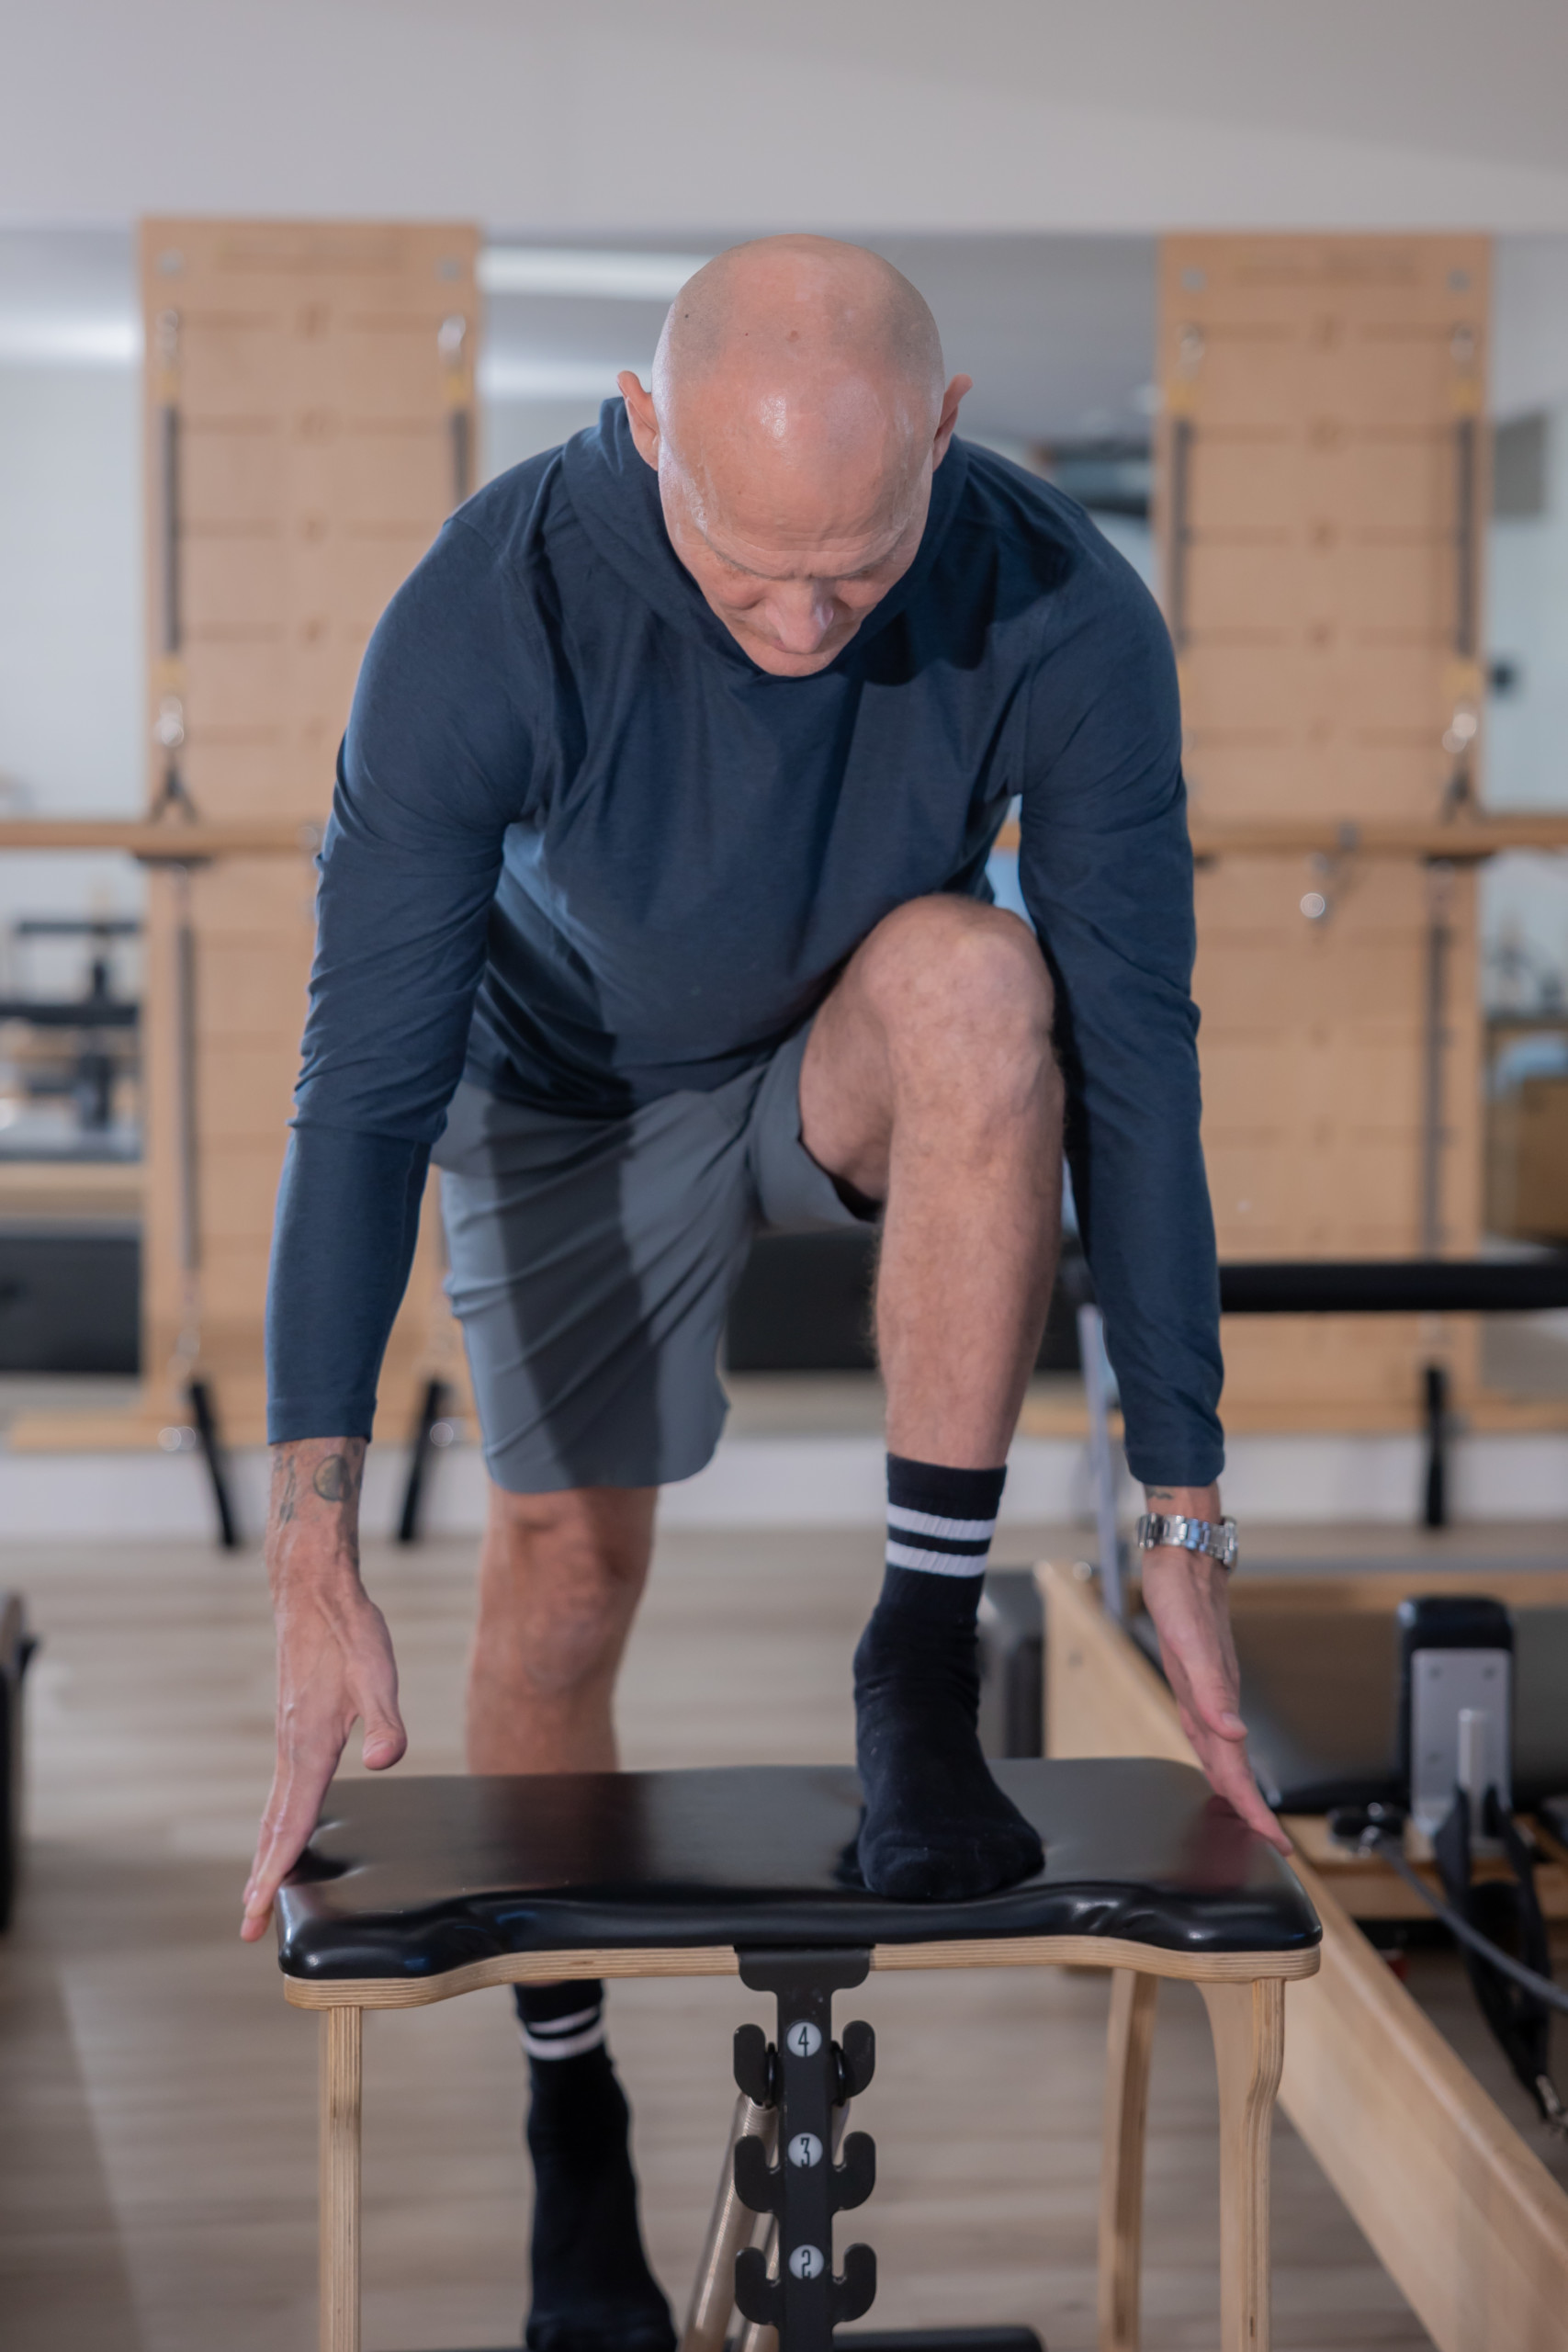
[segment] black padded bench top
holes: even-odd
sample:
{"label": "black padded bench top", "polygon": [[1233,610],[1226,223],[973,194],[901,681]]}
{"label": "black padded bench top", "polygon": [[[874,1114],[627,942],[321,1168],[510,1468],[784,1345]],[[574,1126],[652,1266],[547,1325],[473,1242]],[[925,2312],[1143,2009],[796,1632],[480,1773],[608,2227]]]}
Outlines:
{"label": "black padded bench top", "polygon": [[846,1945],[1070,1935],[1117,1938],[1191,1954],[1297,1951],[1319,1941],[1317,1918],[1286,1865],[1211,1792],[1195,1769],[1159,1760],[1010,1761],[995,1764],[996,1778],[1042,1832],[1045,1868],[1024,1884],[967,1905],[883,1902],[856,1883],[844,1862],[860,1823],[860,1786],[852,1769],[761,1767],[664,1772],[489,1778],[389,1776],[334,1781],[310,1849],[278,1899],[280,1961],[286,1973],[310,1979],[423,1978],[502,1955],[545,1951],[728,1946]]}
{"label": "black padded bench top", "polygon": [[[1278,1812],[1308,1814],[1397,1797],[1398,1629],[1392,1611],[1268,1608],[1235,1610],[1232,1622],[1241,1675],[1241,1711],[1248,1730],[1251,1759],[1266,1800]],[[1529,1812],[1554,1794],[1568,1793],[1568,1608],[1514,1608],[1514,1803]],[[1132,1628],[1141,1647],[1158,1664],[1157,1637],[1146,1615]]]}

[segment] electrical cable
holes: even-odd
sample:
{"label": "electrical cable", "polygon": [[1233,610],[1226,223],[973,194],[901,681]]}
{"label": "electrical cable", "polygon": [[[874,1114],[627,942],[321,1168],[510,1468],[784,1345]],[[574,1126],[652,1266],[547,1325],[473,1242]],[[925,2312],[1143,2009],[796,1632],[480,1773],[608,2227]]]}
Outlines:
{"label": "electrical cable", "polygon": [[1459,1912],[1431,1890],[1407,1860],[1397,1838],[1373,1825],[1364,1832],[1359,1842],[1368,1849],[1381,1854],[1456,1938],[1527,1991],[1560,2011],[1568,2012],[1568,1991],[1523,1965],[1474,1928]]}

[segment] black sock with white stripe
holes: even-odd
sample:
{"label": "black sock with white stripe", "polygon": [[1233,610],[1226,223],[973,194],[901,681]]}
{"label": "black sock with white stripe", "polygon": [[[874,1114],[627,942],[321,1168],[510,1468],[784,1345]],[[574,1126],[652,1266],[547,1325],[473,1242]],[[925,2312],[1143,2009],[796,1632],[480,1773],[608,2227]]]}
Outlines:
{"label": "black sock with white stripe", "polygon": [[530,2352],[673,2352],[675,2339],[670,2307],[649,2269],[640,2237],[637,2185],[629,2151],[629,2111],[605,2045],[603,1983],[592,1980],[547,1985],[518,1985],[513,1993],[532,2082],[527,2141],[535,2169],[531,2305],[524,2340]]}
{"label": "black sock with white stripe", "polygon": [[1023,1879],[1042,1865],[1043,1850],[1036,1832],[997,1787],[981,1752],[976,1730],[979,1690],[976,1620],[984,1571],[1006,1475],[1005,1468],[975,1472],[887,1456],[888,1536],[883,1591],[855,1654],[857,1755],[865,1804],[857,1853],[865,1883],[881,1895],[908,1900],[953,1901],[972,1898]]}

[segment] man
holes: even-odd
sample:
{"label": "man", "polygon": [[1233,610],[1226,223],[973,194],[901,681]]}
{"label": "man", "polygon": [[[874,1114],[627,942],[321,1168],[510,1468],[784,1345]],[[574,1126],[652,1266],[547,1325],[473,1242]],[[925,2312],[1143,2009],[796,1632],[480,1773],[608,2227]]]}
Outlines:
{"label": "man", "polygon": [[[406,1278],[429,1152],[437,1144],[453,1272],[493,1483],[469,1688],[468,1764],[481,1773],[613,1768],[612,1685],[648,1567],[657,1488],[708,1460],[724,1415],[715,1360],[726,1304],[757,1224],[883,1220],[875,1325],[887,1396],[889,1534],[885,1589],[855,1656],[863,1875],[877,1892],[918,1898],[977,1896],[1039,1866],[1038,1840],[990,1779],[976,1738],[976,1608],[1007,1453],[1053,1283],[1064,1140],[1126,1415],[1129,1461],[1159,1510],[1219,1521],[1217,1282],[1199,1142],[1190,888],[1173,662],[1153,603],[1070,501],[953,435],[967,378],[948,381],[929,309],[897,272],[855,247],[796,236],[736,248],[695,275],[669,313],[649,390],[628,373],[596,430],[502,477],[455,516],[379,623],[357,689],[321,862],[320,954],[275,1248],[269,1346],[276,1464],[268,1551],[280,1635],[279,1757],[242,1932],[258,1937],[357,1716],[372,1770],[405,1748],[387,1629],[357,1577],[355,1501],[382,1347]],[[521,1995],[538,2186],[530,2343],[542,2352],[669,2344],[669,2315],[642,2260],[621,2101],[591,1985]],[[1279,1844],[1247,1770],[1220,1568],[1168,1545],[1146,1554],[1145,1589],[1186,1724],[1215,1788]],[[1012,797],[1021,797],[1021,883],[1036,932],[987,902],[984,862]]]}

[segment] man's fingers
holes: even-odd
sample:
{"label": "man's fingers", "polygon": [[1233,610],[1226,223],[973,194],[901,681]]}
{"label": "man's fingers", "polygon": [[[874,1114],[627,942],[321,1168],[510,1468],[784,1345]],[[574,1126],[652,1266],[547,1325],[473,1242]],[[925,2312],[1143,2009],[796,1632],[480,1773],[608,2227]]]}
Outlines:
{"label": "man's fingers", "polygon": [[1292,1844],[1258,1788],[1244,1748],[1212,1739],[1188,1710],[1182,1708],[1183,1727],[1191,1741],[1202,1770],[1215,1792],[1226,1800],[1252,1829],[1282,1854],[1290,1855]]}
{"label": "man's fingers", "polygon": [[1211,1641],[1196,1647],[1196,1655],[1190,1655],[1185,1641],[1172,1641],[1168,1646],[1168,1665],[1174,1679],[1180,1679],[1182,1699],[1201,1724],[1223,1740],[1238,1743],[1246,1740],[1246,1726],[1236,1709],[1236,1687]]}
{"label": "man's fingers", "polygon": [[[312,1753],[308,1761],[298,1756],[281,1758],[243,1897],[241,1938],[254,1941],[265,1932],[277,1890],[306,1849],[319,1818],[321,1803],[339,1762],[347,1728],[341,1720],[329,1747]],[[397,1706],[394,1678],[392,1690],[367,1698],[359,1712],[366,1725],[361,1755],[367,1769],[384,1770],[397,1763],[407,1750],[407,1735]]]}
{"label": "man's fingers", "polygon": [[[365,1593],[353,1567],[308,1556],[296,1576],[268,1552],[276,1574],[278,1643],[277,1756],[275,1776],[243,1898],[242,1938],[254,1942],[265,1930],[278,1888],[304,1852],[320,1815],[321,1802],[357,1720],[363,1728],[362,1753],[367,1768],[381,1770],[400,1759],[409,1744],[398,1705],[398,1670],[385,1619]],[[315,1490],[325,1501],[342,1498],[318,1485]],[[339,1459],[331,1467],[338,1479],[344,1464]]]}
{"label": "man's fingers", "polygon": [[1239,1680],[1223,1582],[1203,1587],[1191,1562],[1182,1561],[1175,1577],[1158,1572],[1152,1559],[1145,1573],[1145,1594],[1158,1628],[1162,1656],[1182,1725],[1212,1788],[1235,1809],[1249,1827],[1285,1855],[1291,1845],[1258,1790],[1247,1758],[1246,1725],[1238,1712]]}
{"label": "man's fingers", "polygon": [[273,1900],[282,1882],[308,1842],[310,1828],[298,1835],[288,1834],[281,1826],[264,1839],[244,1898],[242,1937],[253,1940],[264,1931],[271,1915]]}
{"label": "man's fingers", "polygon": [[1194,1675],[1189,1669],[1184,1675],[1191,1711],[1204,1728],[1221,1740],[1236,1744],[1245,1743],[1247,1729],[1235,1708],[1234,1692],[1219,1678],[1201,1673]]}
{"label": "man's fingers", "polygon": [[368,1770],[382,1770],[400,1760],[409,1743],[398,1703],[398,1675],[390,1642],[378,1611],[371,1611],[377,1635],[361,1654],[350,1688],[363,1728],[362,1761]]}
{"label": "man's fingers", "polygon": [[367,1711],[362,1746],[362,1761],[367,1769],[377,1770],[384,1770],[397,1763],[406,1752],[408,1743],[406,1731],[394,1706],[389,1713],[374,1717]]}
{"label": "man's fingers", "polygon": [[360,1758],[371,1771],[386,1771],[389,1764],[394,1764],[408,1752],[410,1736],[402,1727],[402,1714],[398,1713],[398,1698],[367,1698],[359,1714],[365,1724],[365,1739],[360,1747]]}
{"label": "man's fingers", "polygon": [[1221,1738],[1237,1743],[1246,1738],[1245,1726],[1237,1710],[1239,1682],[1235,1655],[1228,1630],[1226,1597],[1222,1587],[1203,1589],[1190,1562],[1184,1562],[1175,1578],[1156,1577],[1145,1594],[1158,1630],[1168,1676],[1181,1701],[1190,1705],[1201,1723]]}
{"label": "man's fingers", "polygon": [[276,1891],[305,1849],[318,1819],[321,1800],[335,1768],[335,1758],[305,1770],[297,1766],[288,1772],[264,1818],[255,1858],[244,1896],[242,1939],[255,1940],[265,1931]]}
{"label": "man's fingers", "polygon": [[1224,1792],[1251,1829],[1288,1860],[1292,1852],[1292,1841],[1263,1800],[1253,1783],[1248,1789],[1232,1796]]}

